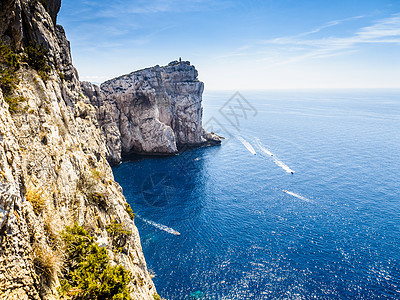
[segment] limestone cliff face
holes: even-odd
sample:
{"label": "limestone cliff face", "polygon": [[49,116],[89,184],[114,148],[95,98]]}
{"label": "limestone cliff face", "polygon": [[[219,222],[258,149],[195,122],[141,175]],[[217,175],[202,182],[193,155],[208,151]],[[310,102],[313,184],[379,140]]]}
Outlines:
{"label": "limestone cliff face", "polygon": [[79,86],[78,76],[76,71],[72,64],[69,41],[67,41],[63,28],[55,23],[57,15],[61,5],[61,0],[0,0],[0,40],[11,47],[15,52],[19,52],[30,43],[43,45],[48,51],[49,64],[55,69],[62,72],[66,78],[68,85]]}
{"label": "limestone cliff face", "polygon": [[220,140],[218,136],[205,132],[202,126],[202,96],[204,84],[197,79],[198,74],[196,69],[188,62],[179,62],[175,61],[164,67],[157,66],[138,71],[113,79],[101,84],[100,88],[87,82],[82,83],[82,88],[92,103],[97,109],[98,120],[106,138],[108,150],[108,160],[115,165],[121,161],[121,156],[132,153],[147,154],[176,154],[180,148],[186,146],[193,147],[219,144]]}
{"label": "limestone cliff face", "polygon": [[[36,71],[24,63],[18,72],[19,82],[13,93],[20,99],[19,110],[11,114],[7,103],[0,90],[0,299],[60,299],[56,289],[59,284],[61,265],[63,261],[62,247],[57,243],[59,233],[67,226],[76,222],[87,229],[107,249],[112,263],[122,265],[131,272],[132,299],[152,299],[156,290],[149,274],[142,251],[138,232],[126,209],[126,202],[120,186],[114,181],[112,172],[107,160],[108,151],[105,138],[97,122],[97,111],[82,92],[76,71],[72,65],[68,42],[61,26],[55,25],[56,16],[60,5],[60,0],[0,0],[0,39],[16,52],[21,52],[30,42],[41,43],[48,51],[48,62],[51,67],[47,80],[43,81]],[[112,250],[113,237],[108,234],[105,226],[113,221],[123,224],[132,233],[118,252]],[[101,195],[102,205],[93,201],[93,193]],[[40,264],[47,264],[45,273]]]}

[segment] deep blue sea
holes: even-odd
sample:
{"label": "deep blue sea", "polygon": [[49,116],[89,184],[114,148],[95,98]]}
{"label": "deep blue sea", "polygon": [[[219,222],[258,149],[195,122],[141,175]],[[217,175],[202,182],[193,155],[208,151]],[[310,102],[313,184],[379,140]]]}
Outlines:
{"label": "deep blue sea", "polygon": [[136,214],[135,221],[140,233],[143,248],[148,267],[155,274],[154,281],[161,297],[172,299],[400,299],[400,90],[373,90],[294,91],[242,92],[236,95],[232,92],[205,93],[204,98],[204,127],[226,137],[222,146],[184,151],[180,156],[165,158],[147,158],[124,163],[114,169],[115,178],[122,186],[126,197]]}

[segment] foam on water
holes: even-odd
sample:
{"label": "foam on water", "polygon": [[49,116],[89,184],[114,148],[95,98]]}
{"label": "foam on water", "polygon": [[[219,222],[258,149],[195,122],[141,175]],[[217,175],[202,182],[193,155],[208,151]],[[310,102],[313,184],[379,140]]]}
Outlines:
{"label": "foam on water", "polygon": [[274,157],[273,159],[275,164],[282,168],[282,169],[286,171],[286,172],[291,174],[295,172],[294,170],[293,170],[284,163],[278,159]]}
{"label": "foam on water", "polygon": [[287,191],[288,190],[283,190],[283,192],[287,194],[297,198],[304,201],[311,203],[313,203],[313,201],[307,198],[293,192]]}
{"label": "foam on water", "polygon": [[179,232],[167,226],[160,224],[157,223],[153,221],[137,216],[145,222],[161,230],[174,235],[182,235]]}
{"label": "foam on water", "polygon": [[256,140],[257,144],[261,151],[270,156],[273,160],[276,165],[280,167],[288,173],[292,174],[296,171],[293,170],[284,163],[274,156],[274,154],[272,153],[264,147],[263,146],[258,138],[256,138]]}
{"label": "foam on water", "polygon": [[270,152],[270,151],[263,147],[259,139],[258,138],[254,139],[256,140],[257,145],[260,149],[263,152],[268,155],[272,157],[274,156],[273,153]]}
{"label": "foam on water", "polygon": [[245,140],[241,137],[239,137],[241,136],[237,137],[242,144],[246,147],[248,151],[254,155],[256,155],[256,152],[250,143]]}

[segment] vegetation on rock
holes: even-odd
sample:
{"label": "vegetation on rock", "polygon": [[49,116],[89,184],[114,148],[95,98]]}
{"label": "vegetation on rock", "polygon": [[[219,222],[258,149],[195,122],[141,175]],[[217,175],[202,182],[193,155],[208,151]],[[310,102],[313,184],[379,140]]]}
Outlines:
{"label": "vegetation on rock", "polygon": [[97,181],[102,181],[103,177],[103,176],[99,170],[95,169],[91,169],[90,171],[91,173],[93,178]]}
{"label": "vegetation on rock", "polygon": [[9,47],[5,45],[0,41],[0,87],[2,91],[6,96],[10,95],[10,94],[15,87],[18,82],[18,79],[15,73],[19,70],[20,66],[19,60],[17,55],[13,53],[13,52]]}
{"label": "vegetation on rock", "polygon": [[127,239],[132,233],[131,231],[125,229],[123,225],[121,223],[117,223],[114,219],[111,223],[106,226],[107,231],[110,236],[113,240],[113,245],[118,252],[121,252],[126,243]]}
{"label": "vegetation on rock", "polygon": [[103,210],[107,208],[107,199],[102,193],[98,192],[93,192],[88,195],[87,198],[89,202],[90,203],[97,206],[98,207]]}
{"label": "vegetation on rock", "polygon": [[67,299],[90,299],[101,300],[105,299],[122,300],[131,299],[128,285],[130,281],[130,274],[123,266],[111,266],[109,260],[106,248],[101,248],[94,242],[94,238],[82,227],[76,224],[68,228],[60,234],[65,244],[65,250],[67,258],[64,265],[65,269],[64,279],[61,280],[61,285],[59,289],[60,294]]}
{"label": "vegetation on rock", "polygon": [[12,114],[17,113],[23,111],[24,113],[27,109],[27,107],[21,108],[21,103],[25,102],[27,100],[22,96],[13,97],[11,96],[6,96],[5,99],[9,106],[9,110]]}
{"label": "vegetation on rock", "polygon": [[132,209],[130,205],[127,203],[125,203],[125,209],[129,216],[130,216],[131,220],[134,220],[135,214]]}
{"label": "vegetation on rock", "polygon": [[8,46],[4,44],[0,40],[0,88],[4,96],[5,101],[9,104],[9,111],[12,113],[17,113],[20,108],[20,103],[26,100],[22,97],[17,97],[13,96],[13,92],[17,85],[19,81],[18,77],[16,73],[20,68],[19,58]]}
{"label": "vegetation on rock", "polygon": [[34,44],[30,43],[25,49],[26,56],[25,59],[29,66],[36,70],[43,81],[47,81],[49,78],[48,74],[51,70],[51,68],[48,64],[47,59],[48,50],[43,47],[42,45],[38,44]]}
{"label": "vegetation on rock", "polygon": [[153,296],[154,300],[161,300],[161,297],[157,294],[153,294]]}
{"label": "vegetation on rock", "polygon": [[57,251],[52,249],[44,243],[35,243],[33,249],[34,247],[34,258],[33,260],[36,271],[40,276],[40,279],[44,282],[41,282],[49,286],[53,282],[56,277],[56,275],[60,273],[60,271],[62,264],[62,255]]}
{"label": "vegetation on rock", "polygon": [[29,201],[32,205],[33,209],[36,214],[40,214],[44,209],[46,206],[46,200],[43,195],[43,192],[37,189],[30,187],[29,188],[28,186],[27,191],[25,196],[27,201]]}

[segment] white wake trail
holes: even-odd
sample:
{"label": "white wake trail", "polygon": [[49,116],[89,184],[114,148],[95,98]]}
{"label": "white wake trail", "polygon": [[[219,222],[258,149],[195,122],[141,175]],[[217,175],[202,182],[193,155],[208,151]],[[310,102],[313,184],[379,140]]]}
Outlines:
{"label": "white wake trail", "polygon": [[257,144],[261,151],[262,151],[269,156],[272,157],[275,164],[280,167],[288,173],[292,174],[296,172],[295,171],[291,169],[291,168],[281,161],[276,157],[275,157],[273,153],[272,153],[263,146],[258,138],[256,138],[256,140]]}
{"label": "white wake trail", "polygon": [[275,164],[276,164],[288,173],[293,174],[294,172],[294,170],[293,170],[286,165],[286,164],[274,157],[274,160]]}
{"label": "white wake trail", "polygon": [[249,142],[248,142],[241,137],[239,136],[238,138],[241,143],[246,147],[248,151],[252,153],[254,155],[256,155],[256,152]]}
{"label": "white wake trail", "polygon": [[150,220],[145,219],[140,217],[143,221],[161,230],[169,233],[175,235],[182,235],[179,232],[171,228],[161,224],[159,224]]}
{"label": "white wake trail", "polygon": [[304,201],[311,203],[313,203],[313,201],[307,198],[293,192],[287,191],[288,190],[283,190],[283,192],[287,194],[297,198]]}
{"label": "white wake trail", "polygon": [[262,146],[259,139],[257,137],[256,140],[258,146],[261,150],[262,151],[266,154],[272,157],[274,156],[273,153],[272,153]]}

